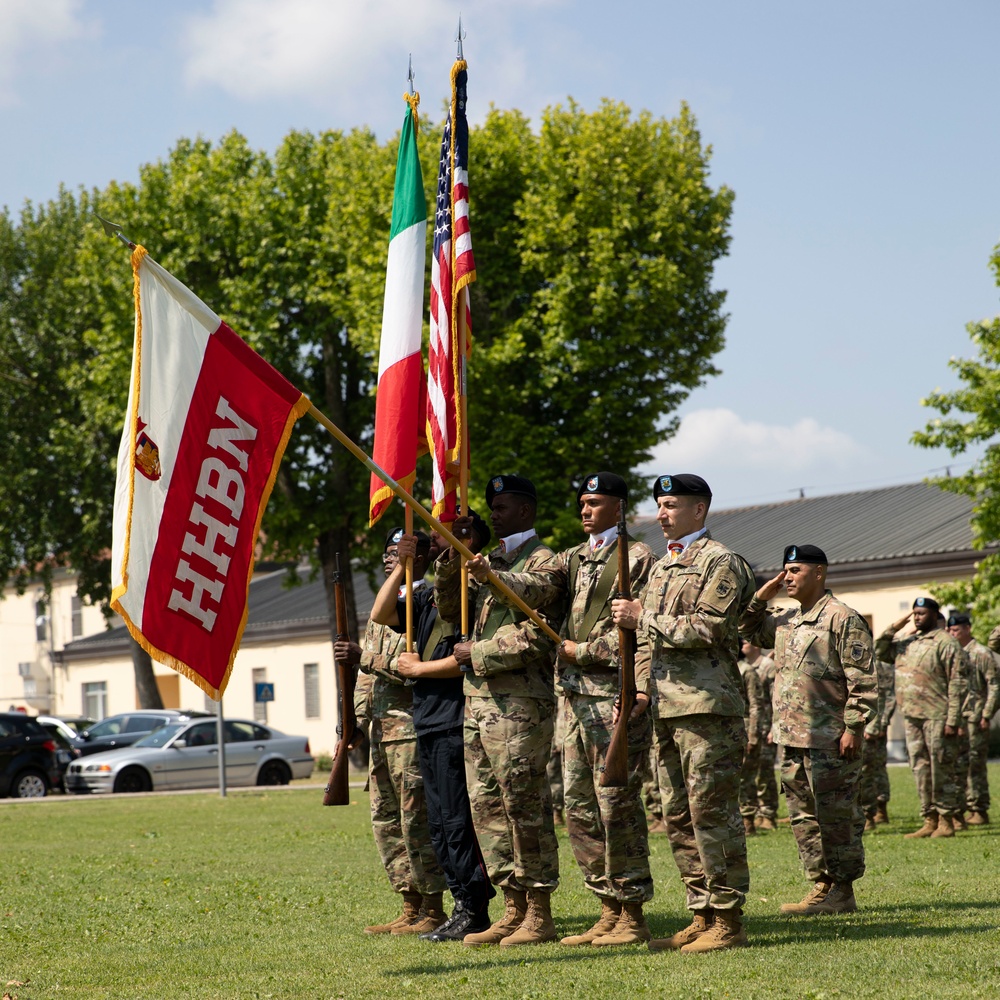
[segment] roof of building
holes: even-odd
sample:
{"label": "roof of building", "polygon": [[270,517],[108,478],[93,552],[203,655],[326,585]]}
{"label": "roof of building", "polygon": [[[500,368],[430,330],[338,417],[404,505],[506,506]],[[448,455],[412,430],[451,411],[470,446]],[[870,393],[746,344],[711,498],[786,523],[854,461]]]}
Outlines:
{"label": "roof of building", "polygon": [[[878,489],[837,494],[711,512],[707,521],[713,536],[745,557],[759,575],[777,573],[787,544],[812,544],[824,549],[833,569],[902,562],[940,565],[943,557],[981,558],[982,552],[973,550],[970,499],[922,482]],[[632,532],[648,543],[659,556],[667,547],[654,517],[637,519]]]}
{"label": "roof of building", "polygon": [[[782,553],[788,544],[814,544],[824,549],[830,561],[830,582],[873,580],[893,574],[925,579],[944,578],[956,571],[968,572],[983,552],[972,549],[971,500],[922,483],[824,496],[711,512],[708,522],[714,537],[745,557],[762,580],[779,571]],[[288,587],[285,570],[267,570],[256,575],[250,586],[248,619],[243,642],[264,641],[272,635],[316,635],[329,630],[326,596],[321,579],[309,580],[309,570],[298,570],[301,586]],[[127,644],[127,631],[123,625],[67,644],[64,651],[68,657],[96,655]],[[654,517],[638,517],[630,530],[662,556],[667,544]],[[353,578],[359,622],[366,621],[375,598],[364,574],[356,571]]]}

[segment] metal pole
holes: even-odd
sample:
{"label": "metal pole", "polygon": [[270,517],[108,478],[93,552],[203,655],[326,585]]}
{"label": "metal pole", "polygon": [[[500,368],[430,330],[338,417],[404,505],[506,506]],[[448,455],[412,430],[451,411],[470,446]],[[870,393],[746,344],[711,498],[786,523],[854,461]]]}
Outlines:
{"label": "metal pole", "polygon": [[225,739],[225,724],[222,699],[221,695],[218,701],[217,722],[217,731],[219,774],[219,784],[220,796],[225,798],[227,793],[226,786],[226,779],[225,766],[226,762]]}

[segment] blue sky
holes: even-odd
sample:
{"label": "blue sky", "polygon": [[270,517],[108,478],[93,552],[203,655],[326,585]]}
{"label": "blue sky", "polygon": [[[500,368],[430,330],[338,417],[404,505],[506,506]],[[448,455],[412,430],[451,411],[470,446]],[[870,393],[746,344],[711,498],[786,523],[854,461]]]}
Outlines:
{"label": "blue sky", "polygon": [[407,59],[411,51],[424,109],[436,114],[446,97],[459,11],[463,14],[470,71],[470,118],[481,119],[490,103],[532,114],[570,96],[590,110],[605,96],[669,117],[687,100],[714,151],[712,179],[736,190],[731,253],[717,268],[717,285],[728,290],[727,349],[716,359],[722,374],[694,392],[681,409],[682,430],[658,449],[653,472],[699,472],[712,483],[718,507],[914,481],[951,463],[949,456],[910,447],[908,437],[932,415],[919,404],[927,391],[954,386],[947,359],[972,353],[964,324],[1000,312],[988,256],[1000,239],[1000,124],[995,79],[1000,6],[994,2],[931,3],[924,0],[842,0],[837,4],[726,0],[710,3],[537,0],[177,0],[165,5],[106,0],[4,0],[0,5],[0,203],[16,213],[25,201],[45,202],[64,184],[72,188],[136,179],[140,164],[162,158],[182,135],[216,138],[235,127],[259,148],[273,150],[291,128],[318,130],[368,124],[384,139],[400,126]]}

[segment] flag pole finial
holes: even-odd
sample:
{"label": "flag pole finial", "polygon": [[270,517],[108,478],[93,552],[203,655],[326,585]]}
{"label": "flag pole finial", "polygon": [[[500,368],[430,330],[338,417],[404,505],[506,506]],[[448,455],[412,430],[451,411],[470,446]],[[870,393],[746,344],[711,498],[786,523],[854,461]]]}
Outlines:
{"label": "flag pole finial", "polygon": [[122,227],[101,217],[95,211],[95,216],[101,223],[105,233],[107,235],[118,239],[132,250],[136,250],[136,244],[127,238],[122,231]]}
{"label": "flag pole finial", "polygon": [[408,80],[408,88],[410,93],[414,93],[414,83],[415,77],[412,64],[412,52],[409,56],[407,80]]}
{"label": "flag pole finial", "polygon": [[461,14],[460,14],[457,33],[455,39],[457,43],[457,60],[464,60],[463,47],[463,39],[466,35],[462,28],[462,23]]}

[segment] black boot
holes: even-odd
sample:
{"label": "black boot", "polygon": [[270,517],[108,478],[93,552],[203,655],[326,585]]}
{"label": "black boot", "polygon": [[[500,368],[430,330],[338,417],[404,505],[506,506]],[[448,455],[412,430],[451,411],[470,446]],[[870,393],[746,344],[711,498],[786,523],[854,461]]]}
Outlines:
{"label": "black boot", "polygon": [[490,927],[490,923],[487,905],[483,905],[478,911],[468,908],[460,901],[456,901],[455,909],[450,919],[431,933],[421,935],[422,939],[434,942],[453,941],[462,941],[467,934],[476,933],[482,933]]}

